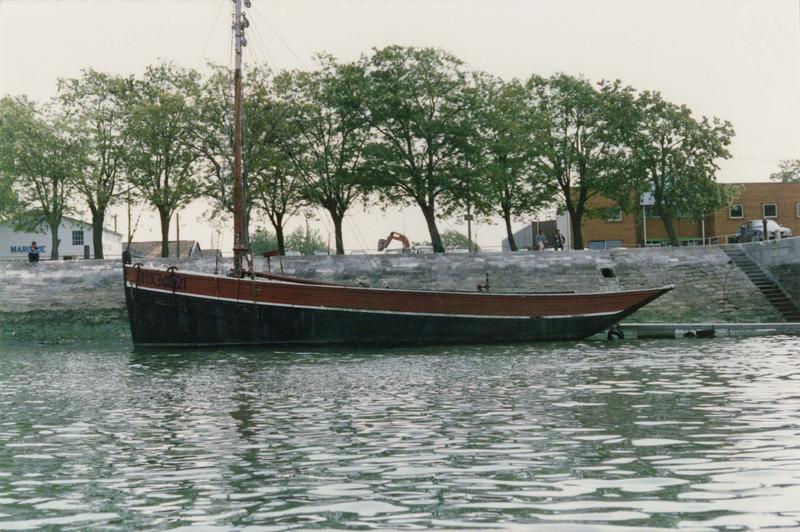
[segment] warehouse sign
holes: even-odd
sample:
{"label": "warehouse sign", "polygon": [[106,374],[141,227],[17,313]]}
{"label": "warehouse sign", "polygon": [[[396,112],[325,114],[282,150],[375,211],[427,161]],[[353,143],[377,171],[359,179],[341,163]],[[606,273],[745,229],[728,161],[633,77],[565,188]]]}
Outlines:
{"label": "warehouse sign", "polygon": [[[24,246],[16,246],[12,245],[10,248],[10,253],[15,254],[26,254],[32,251],[30,245]],[[38,253],[46,253],[46,245],[41,245],[43,246],[38,246]]]}

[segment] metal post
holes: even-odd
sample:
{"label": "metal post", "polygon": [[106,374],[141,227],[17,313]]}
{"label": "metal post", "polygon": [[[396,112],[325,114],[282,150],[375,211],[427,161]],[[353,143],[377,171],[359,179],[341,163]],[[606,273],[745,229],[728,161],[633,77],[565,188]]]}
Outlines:
{"label": "metal post", "polygon": [[702,218],[701,219],[701,231],[702,241],[702,245],[706,245],[705,228],[705,221],[704,217]]}
{"label": "metal post", "polygon": [[647,224],[646,220],[647,214],[647,206],[645,205],[642,210],[643,214],[643,247],[647,248],[646,247],[647,243]]}

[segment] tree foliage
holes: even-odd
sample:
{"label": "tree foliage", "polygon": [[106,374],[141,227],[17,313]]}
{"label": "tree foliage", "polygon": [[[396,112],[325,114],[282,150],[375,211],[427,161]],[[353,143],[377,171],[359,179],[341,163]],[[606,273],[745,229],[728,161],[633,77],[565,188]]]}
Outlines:
{"label": "tree foliage", "polygon": [[786,183],[800,183],[800,159],[793,159],[779,162],[779,170],[776,172],[770,175],[770,180],[779,181]]}
{"label": "tree foliage", "polygon": [[451,252],[457,249],[468,250],[476,252],[480,249],[474,242],[470,242],[467,236],[460,232],[452,229],[447,229],[441,233],[442,241],[445,247],[446,251]]}
{"label": "tree foliage", "polygon": [[171,218],[176,210],[205,193],[198,166],[197,135],[199,128],[197,99],[199,95],[199,74],[192,70],[183,69],[167,63],[161,63],[147,68],[142,79],[132,80],[126,95],[129,116],[125,134],[128,138],[126,164],[129,179],[144,199],[154,206],[159,215],[162,239],[162,256],[168,256],[169,227]]}
{"label": "tree foliage", "polygon": [[[415,205],[424,216],[435,252],[444,252],[449,245],[438,228],[439,219],[463,214],[502,218],[513,250],[512,220],[529,216],[547,206],[557,206],[570,214],[575,249],[583,248],[582,222],[594,197],[601,195],[616,201],[622,210],[635,211],[640,194],[651,191],[671,242],[676,245],[675,217],[701,217],[729,203],[737,189],[716,183],[717,160],[727,157],[733,127],[717,119],[694,118],[688,108],[667,102],[657,92],[638,92],[618,81],[596,83],[567,74],[508,81],[468,69],[460,60],[440,49],[388,46],[349,64],[321,54],[313,71],[289,71],[273,75],[265,65],[249,69],[244,99],[243,164],[246,218],[257,215],[269,220],[280,252],[300,244],[284,235],[286,224],[303,206],[322,207],[333,219],[336,253],[344,253],[343,219],[356,202],[397,206]],[[212,65],[208,77],[165,62],[148,67],[141,78],[121,78],[89,69],[76,79],[60,80],[56,106],[42,110],[23,98],[0,99],[0,220],[13,220],[17,226],[51,225],[72,207],[70,192],[75,190],[85,199],[93,218],[95,256],[102,256],[102,227],[105,213],[120,192],[121,178],[158,212],[162,231],[162,253],[166,255],[170,220],[176,210],[202,195],[213,200],[212,218],[232,211],[233,138],[232,75],[226,68]],[[800,160],[784,161],[771,179],[800,182]]]}
{"label": "tree foliage", "polygon": [[334,225],[336,254],[344,254],[344,247],[342,227],[345,214],[358,199],[365,197],[366,189],[360,178],[364,161],[364,149],[370,129],[362,111],[360,99],[364,92],[364,70],[358,65],[337,63],[329,56],[319,56],[319,69],[313,72],[297,71],[284,72],[275,78],[275,91],[285,106],[286,135],[280,137],[282,148],[293,164],[293,172],[301,178],[304,198],[311,204],[320,206],[328,212]]}
{"label": "tree foliage", "polygon": [[[303,255],[312,255],[316,252],[328,252],[328,246],[318,230],[308,227],[305,229],[298,227],[286,236],[286,251],[299,253]],[[264,228],[258,228],[251,236],[251,243],[254,253],[257,254],[277,249],[278,242],[277,237],[274,231]],[[282,256],[287,252],[280,252]]]}
{"label": "tree foliage", "polygon": [[698,120],[693,117],[690,108],[665,101],[658,92],[645,91],[636,99],[637,115],[636,127],[632,130],[629,141],[630,148],[631,174],[640,180],[629,187],[635,191],[651,190],[655,201],[654,208],[664,223],[671,245],[678,246],[679,242],[673,221],[678,217],[698,219],[719,209],[729,203],[736,190],[716,183],[717,160],[729,157],[728,147],[733,135],[731,123],[704,117]]}
{"label": "tree foliage", "polygon": [[[287,104],[276,99],[272,75],[266,66],[255,65],[247,73],[248,84],[243,100],[243,162],[242,175],[245,186],[245,203],[246,219],[250,219],[254,208],[265,215],[275,230],[278,248],[282,254],[285,249],[284,227],[290,218],[304,205],[300,180],[291,160],[281,147],[290,142],[286,125]],[[212,66],[212,74],[203,82],[199,106],[199,128],[196,148],[200,156],[203,177],[214,206],[210,216],[216,216],[220,213],[232,213],[233,203],[231,192],[233,177],[233,119],[230,100],[231,94],[232,76],[228,69],[221,66]]]}
{"label": "tree foliage", "polygon": [[583,249],[582,221],[589,199],[607,191],[609,184],[615,182],[626,169],[625,160],[624,135],[629,131],[632,115],[632,89],[622,86],[619,82],[609,83],[604,82],[595,87],[588,80],[559,73],[549,79],[533,76],[528,83],[534,106],[540,111],[542,120],[534,136],[538,155],[536,164],[539,172],[546,177],[552,192],[570,215],[574,249]]}
{"label": "tree foliage", "polygon": [[305,204],[303,181],[285,147],[293,143],[292,133],[287,125],[286,118],[289,112],[289,103],[279,100],[275,97],[270,78],[261,75],[259,82],[248,91],[247,106],[248,127],[246,129],[252,137],[246,143],[252,143],[246,163],[248,170],[248,191],[256,208],[267,217],[275,232],[279,254],[285,254],[286,249],[285,234],[285,225]]}
{"label": "tree foliage", "polygon": [[63,217],[70,209],[71,184],[87,165],[85,147],[81,142],[70,135],[64,118],[53,111],[45,112],[26,99],[5,97],[0,100],[0,175],[13,179],[14,194],[7,199],[14,208],[9,213],[16,228],[26,230],[38,230],[45,226],[51,229],[51,259],[58,259],[59,239],[58,230]]}
{"label": "tree foliage", "polygon": [[437,224],[437,215],[451,213],[460,204],[467,147],[467,117],[466,102],[467,74],[462,61],[439,49],[389,46],[364,59],[368,81],[365,102],[365,110],[375,133],[367,148],[370,183],[384,200],[394,203],[416,204],[422,212],[428,227],[434,252],[445,252]]}
{"label": "tree foliage", "polygon": [[92,217],[94,258],[103,259],[102,237],[106,212],[120,193],[119,184],[123,176],[127,139],[125,133],[127,118],[124,97],[128,81],[121,78],[89,69],[79,78],[58,80],[58,100],[62,109],[68,114],[70,133],[82,143],[87,151],[87,167],[73,176],[72,185],[85,199]]}
{"label": "tree foliage", "polygon": [[517,80],[506,82],[488,75],[479,75],[471,92],[471,123],[473,127],[470,142],[472,148],[470,158],[474,160],[474,179],[476,183],[473,203],[482,215],[498,215],[503,219],[511,251],[517,251],[512,229],[512,217],[518,217],[532,214],[552,201],[552,192],[548,189],[545,175],[537,170],[534,163],[538,154],[532,136],[542,119],[537,108],[531,105],[528,89]]}
{"label": "tree foliage", "polygon": [[[272,251],[278,249],[278,241],[275,233],[265,228],[257,228],[250,236],[249,241],[253,251],[254,255],[259,255],[267,251]],[[283,255],[284,251],[279,254]]]}

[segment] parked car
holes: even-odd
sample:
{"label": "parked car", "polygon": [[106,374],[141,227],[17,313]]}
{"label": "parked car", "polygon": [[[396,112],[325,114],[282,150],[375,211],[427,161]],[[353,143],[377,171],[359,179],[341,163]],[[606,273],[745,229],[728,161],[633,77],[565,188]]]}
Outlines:
{"label": "parked car", "polygon": [[[760,241],[764,239],[763,232],[763,220],[752,220],[741,225],[736,236],[736,241],[740,243],[756,241]],[[780,232],[781,237],[785,237],[792,236],[792,229],[781,226],[773,220],[767,220],[767,229],[770,238],[774,238],[776,231]]]}

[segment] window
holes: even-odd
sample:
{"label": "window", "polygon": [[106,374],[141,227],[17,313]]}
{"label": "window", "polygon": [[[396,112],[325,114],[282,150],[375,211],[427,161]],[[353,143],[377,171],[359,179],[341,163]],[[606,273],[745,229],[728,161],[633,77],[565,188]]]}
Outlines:
{"label": "window", "polygon": [[656,219],[660,219],[660,216],[654,206],[645,206],[644,208],[645,210],[645,214],[647,218]]}
{"label": "window", "polygon": [[588,248],[591,250],[599,250],[610,249],[624,246],[622,240],[590,240],[588,243]]}
{"label": "window", "polygon": [[612,222],[622,222],[622,210],[618,207],[613,207],[608,209],[607,214],[607,221]]}
{"label": "window", "polygon": [[744,217],[743,204],[732,204],[729,209],[729,218],[734,219],[743,219]]}
{"label": "window", "polygon": [[796,217],[800,218],[800,203],[796,203]]}
{"label": "window", "polygon": [[773,203],[766,203],[762,205],[762,211],[763,217],[768,218],[777,218],[777,204]]}
{"label": "window", "polygon": [[81,230],[73,230],[72,233],[72,245],[77,246],[82,246],[84,243],[84,232]]}

